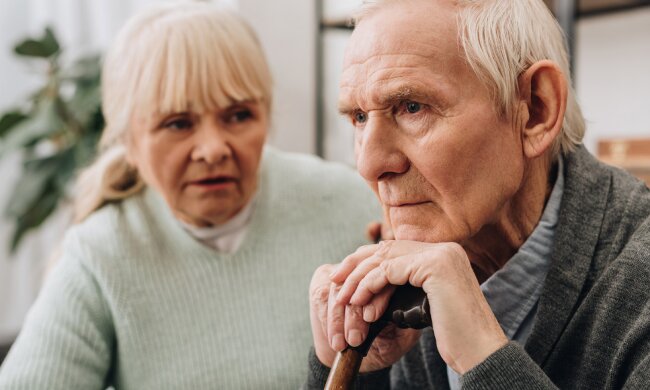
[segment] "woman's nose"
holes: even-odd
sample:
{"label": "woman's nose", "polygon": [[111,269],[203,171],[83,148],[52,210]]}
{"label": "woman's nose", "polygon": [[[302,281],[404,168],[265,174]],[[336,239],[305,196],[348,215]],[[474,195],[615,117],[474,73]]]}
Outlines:
{"label": "woman's nose", "polygon": [[224,131],[216,123],[206,123],[200,125],[194,135],[194,145],[192,153],[192,160],[197,161],[203,161],[209,164],[218,164],[232,157],[232,150]]}
{"label": "woman's nose", "polygon": [[377,182],[385,173],[394,173],[398,174],[406,172],[409,166],[408,159],[400,148],[398,137],[399,130],[393,122],[380,117],[374,118],[370,117],[360,136],[356,143],[355,148],[358,172],[366,179],[371,182]]}

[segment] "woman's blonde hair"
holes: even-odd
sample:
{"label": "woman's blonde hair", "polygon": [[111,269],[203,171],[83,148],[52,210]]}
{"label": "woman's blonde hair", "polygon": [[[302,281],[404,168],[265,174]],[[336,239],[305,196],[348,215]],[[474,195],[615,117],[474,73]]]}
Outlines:
{"label": "woman's blonde hair", "polygon": [[99,145],[98,156],[93,164],[80,173],[77,183],[75,202],[75,222],[79,222],[108,202],[123,199],[141,190],[144,185],[135,168],[129,165],[126,158],[129,128],[134,113],[147,115],[189,111],[200,112],[226,106],[238,101],[252,100],[261,102],[270,109],[272,101],[272,83],[270,71],[259,41],[250,26],[237,14],[214,5],[197,2],[181,2],[155,6],[133,17],[119,33],[104,59],[102,74],[102,109],[106,123]]}
{"label": "woman's blonde hair", "polygon": [[[519,93],[518,82],[519,75],[535,62],[546,59],[553,61],[560,67],[570,86],[571,82],[570,67],[564,35],[558,23],[542,0],[456,0],[460,9],[458,19],[459,43],[469,65],[477,75],[493,92],[497,110],[502,114],[510,116],[514,107],[514,103]],[[585,129],[585,122],[573,88],[569,87],[567,105],[562,131],[553,148],[553,154],[568,153],[581,143]],[[355,20],[355,25],[386,4],[412,0],[377,0],[365,2]]]}

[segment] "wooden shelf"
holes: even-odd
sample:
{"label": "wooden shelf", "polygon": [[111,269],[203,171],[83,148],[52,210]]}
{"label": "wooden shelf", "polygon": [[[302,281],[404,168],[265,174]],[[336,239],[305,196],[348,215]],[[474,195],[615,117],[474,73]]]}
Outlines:
{"label": "wooden shelf", "polygon": [[598,144],[598,158],[604,162],[627,170],[650,185],[650,138],[637,138],[635,139],[608,139],[600,140]]}

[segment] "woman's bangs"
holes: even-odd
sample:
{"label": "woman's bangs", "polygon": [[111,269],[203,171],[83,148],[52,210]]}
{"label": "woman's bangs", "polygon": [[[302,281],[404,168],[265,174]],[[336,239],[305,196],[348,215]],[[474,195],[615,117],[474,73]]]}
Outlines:
{"label": "woman's bangs", "polygon": [[[148,65],[143,68],[141,91],[144,96],[143,102],[145,107],[152,108],[155,112],[164,114],[190,111],[201,112],[227,107],[236,102],[265,100],[264,82],[258,73],[265,71],[255,64],[256,59],[241,48],[225,42],[223,31],[205,35],[205,31],[191,31],[199,30],[196,25],[186,31],[177,31],[169,35],[163,48],[147,58]],[[221,39],[209,39],[210,35]],[[206,51],[206,47],[214,49]]]}

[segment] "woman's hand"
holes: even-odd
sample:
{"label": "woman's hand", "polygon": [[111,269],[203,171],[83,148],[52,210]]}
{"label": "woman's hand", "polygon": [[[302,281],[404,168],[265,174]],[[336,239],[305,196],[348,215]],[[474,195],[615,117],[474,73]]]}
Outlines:
{"label": "woman's hand", "polygon": [[[508,342],[483,295],[466,254],[460,245],[453,243],[441,243],[435,244],[410,241],[384,241],[379,244],[362,247],[337,266],[322,266],[313,277],[311,289],[311,303],[312,325],[317,355],[324,364],[331,366],[336,350],[342,350],[347,344],[358,345],[367,335],[368,324],[378,319],[386,308],[394,285],[410,284],[424,289],[429,301],[433,327],[439,352],[447,364],[458,373],[463,374],[481,362],[491,354]],[[394,329],[377,338],[362,367],[362,371],[375,370],[392,365],[417,342],[418,331]]]}
{"label": "woman's hand", "polygon": [[366,236],[370,241],[375,243],[379,242],[383,240],[391,240],[395,239],[394,234],[389,224],[385,222],[374,221],[369,223],[366,227]]}

